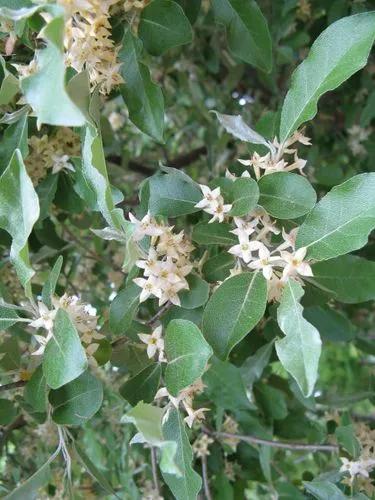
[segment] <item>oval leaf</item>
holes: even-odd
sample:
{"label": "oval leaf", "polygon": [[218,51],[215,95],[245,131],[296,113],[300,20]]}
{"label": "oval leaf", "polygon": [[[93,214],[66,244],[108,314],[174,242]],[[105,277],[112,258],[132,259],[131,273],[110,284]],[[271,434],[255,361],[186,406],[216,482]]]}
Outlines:
{"label": "oval leaf", "polygon": [[228,215],[241,217],[246,215],[252,211],[256,206],[258,201],[259,195],[259,189],[257,184],[255,180],[248,178],[239,178],[234,181],[232,186],[231,193],[232,200],[231,201],[233,205]]}
{"label": "oval leaf", "polygon": [[317,111],[317,103],[323,93],[334,89],[365,65],[375,36],[375,12],[365,12],[343,18],[329,26],[315,41],[306,60],[301,63],[293,73],[291,87],[286,96],[282,110],[280,128],[280,140],[284,142],[301,124],[314,117]]}
{"label": "oval leaf", "polygon": [[87,359],[78,334],[74,325],[67,312],[59,308],[54,321],[53,336],[45,348],[43,363],[43,372],[46,378],[47,385],[53,389],[57,389],[78,377],[87,368]]}
{"label": "oval leaf", "polygon": [[146,403],[150,403],[153,401],[159,385],[161,374],[161,366],[157,363],[152,363],[133,377],[128,380],[121,386],[119,391],[122,397],[134,407],[138,402],[142,401]]}
{"label": "oval leaf", "polygon": [[208,283],[198,276],[193,274],[186,277],[189,286],[189,290],[183,290],[179,295],[181,303],[181,307],[187,309],[194,309],[200,307],[206,303],[208,299],[209,293],[209,287]]}
{"label": "oval leaf", "polygon": [[277,321],[285,337],[276,341],[275,346],[278,357],[284,367],[292,376],[296,381],[304,396],[308,397],[312,394],[317,377],[319,359],[321,351],[321,340],[318,330],[303,317],[303,309],[299,302],[304,293],[303,289],[300,284],[290,278],[284,288],[277,314]]}
{"label": "oval leaf", "polygon": [[169,393],[175,396],[184,388],[190,385],[203,374],[208,360],[212,355],[212,349],[206,341],[198,327],[193,323],[189,321],[180,319],[171,320],[167,328],[165,338],[165,351],[168,362],[165,372],[165,381]]}
{"label": "oval leaf", "polygon": [[308,254],[309,259],[326,260],[358,249],[366,244],[368,235],[375,225],[375,173],[368,173],[355,176],[331,190],[313,209],[299,229],[296,241],[297,248],[308,247]]}
{"label": "oval leaf", "polygon": [[191,26],[182,8],[176,2],[169,0],[155,0],[142,10],[138,33],[147,51],[153,55],[160,55],[170,48],[192,42],[193,35]]}
{"label": "oval leaf", "polygon": [[213,5],[215,16],[217,21],[225,25],[226,29],[228,46],[234,55],[244,61],[258,68],[263,71],[269,72],[272,67],[272,44],[267,22],[257,4],[254,0],[213,0]]}
{"label": "oval leaf", "polygon": [[122,63],[120,70],[125,82],[121,87],[121,93],[128,108],[130,120],[143,132],[149,135],[159,142],[163,142],[164,114],[164,98],[160,87],[152,81],[149,69],[145,64],[140,61],[141,53],[141,43],[137,38],[133,36],[130,30],[126,30],[122,42],[122,47],[119,53],[119,59]]}
{"label": "oval leaf", "polygon": [[226,280],[214,293],[210,299],[204,311],[202,327],[205,338],[213,348],[216,355],[222,359],[226,359],[234,346],[248,334],[261,319],[265,310],[267,299],[267,288],[266,281],[260,272],[250,273],[246,272],[232,277]]}
{"label": "oval leaf", "polygon": [[346,255],[337,258],[322,262],[317,263],[312,266],[313,276],[310,281],[324,290],[328,291],[333,294],[335,299],[344,303],[359,303],[375,299],[375,263],[354,255]]}
{"label": "oval leaf", "polygon": [[204,245],[215,245],[230,246],[234,245],[238,243],[237,237],[229,232],[233,229],[231,225],[227,223],[218,223],[220,222],[206,223],[202,222],[194,226],[192,234],[192,240],[199,244]]}
{"label": "oval leaf", "polygon": [[306,214],[315,206],[317,196],[315,191],[307,179],[297,174],[286,172],[278,172],[272,174],[263,176],[258,183],[260,192],[259,204],[272,216],[279,219],[294,219]]}
{"label": "oval leaf", "polygon": [[139,298],[141,289],[132,282],[130,285],[120,291],[111,304],[109,316],[109,326],[113,333],[117,335],[125,333],[129,328],[136,314],[139,304]]}
{"label": "oval leaf", "polygon": [[49,401],[53,408],[52,418],[57,424],[64,425],[77,425],[85,423],[89,419],[100,409],[103,398],[103,390],[102,383],[86,371],[81,376],[57,390],[50,391],[49,396]]}

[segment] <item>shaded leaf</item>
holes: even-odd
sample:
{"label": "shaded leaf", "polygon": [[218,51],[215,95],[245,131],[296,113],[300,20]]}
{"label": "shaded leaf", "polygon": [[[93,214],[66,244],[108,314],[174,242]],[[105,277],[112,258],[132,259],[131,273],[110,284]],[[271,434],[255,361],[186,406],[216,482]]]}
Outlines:
{"label": "shaded leaf", "polygon": [[147,51],[153,55],[160,55],[170,48],[192,42],[192,29],[188,19],[183,10],[177,3],[171,0],[155,0],[142,10],[138,31],[139,36],[143,42]]}
{"label": "shaded leaf", "polygon": [[167,328],[165,336],[165,352],[168,361],[165,372],[165,381],[169,393],[175,396],[183,389],[190,385],[202,375],[206,367],[207,362],[212,354],[212,349],[207,343],[198,327],[193,323],[186,320],[177,319],[171,321]]}
{"label": "shaded leaf", "polygon": [[213,348],[216,355],[222,359],[226,359],[235,345],[250,332],[263,316],[265,310],[267,298],[267,288],[266,281],[260,272],[248,273],[246,272],[227,279],[213,294],[208,302],[204,312],[202,327],[204,336]]}
{"label": "shaded leaf", "polygon": [[112,302],[110,307],[109,322],[110,328],[115,335],[126,333],[132,322],[137,312],[139,305],[139,299],[141,288],[133,283],[132,283],[120,291]]}
{"label": "shaded leaf", "polygon": [[267,22],[257,4],[254,0],[213,0],[214,13],[217,21],[225,25],[226,29],[228,46],[232,53],[240,59],[266,72],[270,71],[272,67],[272,44]]}
{"label": "shaded leaf", "polygon": [[164,114],[164,100],[161,88],[157,84],[152,81],[149,68],[140,60],[142,48],[140,40],[133,36],[130,30],[126,30],[122,42],[122,47],[119,53],[119,59],[122,63],[120,70],[125,82],[121,87],[121,93],[128,108],[130,120],[143,132],[149,135],[159,142],[163,142]]}
{"label": "shaded leaf", "polygon": [[138,402],[142,401],[146,403],[151,403],[153,400],[159,386],[161,375],[161,367],[159,363],[152,363],[143,369],[133,377],[128,380],[120,387],[119,391],[122,397],[126,400],[134,407]]}
{"label": "shaded leaf", "polygon": [[79,425],[84,423],[88,420],[100,409],[103,398],[103,387],[101,382],[96,378],[86,371],[77,378],[57,390],[51,390],[49,394],[49,401],[53,408],[52,418],[57,424],[64,425]]}

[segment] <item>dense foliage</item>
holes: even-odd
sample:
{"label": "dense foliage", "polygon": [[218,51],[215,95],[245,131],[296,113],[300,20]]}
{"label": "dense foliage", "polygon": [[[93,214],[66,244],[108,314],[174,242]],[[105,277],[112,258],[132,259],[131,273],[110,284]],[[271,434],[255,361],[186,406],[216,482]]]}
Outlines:
{"label": "dense foliage", "polygon": [[370,1],[328,0],[95,0],[0,0],[0,132],[0,450],[0,493],[7,499],[51,498],[194,499],[375,499],[375,394],[373,384],[375,352],[375,247],[371,232],[375,226],[375,62],[370,53],[375,36],[375,14]]}

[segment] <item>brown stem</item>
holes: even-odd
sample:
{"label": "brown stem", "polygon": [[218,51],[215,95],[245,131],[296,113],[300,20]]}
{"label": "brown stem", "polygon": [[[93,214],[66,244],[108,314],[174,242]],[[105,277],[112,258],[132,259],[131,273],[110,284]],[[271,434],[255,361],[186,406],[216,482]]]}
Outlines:
{"label": "brown stem", "polygon": [[210,491],[208,478],[207,465],[207,458],[204,454],[201,458],[202,470],[202,474],[204,490],[206,500],[212,500],[211,492]]}
{"label": "brown stem", "polygon": [[297,450],[321,451],[328,452],[338,452],[340,448],[336,445],[324,444],[310,444],[290,442],[277,441],[258,438],[254,436],[244,435],[222,432],[213,431],[204,427],[203,431],[207,434],[212,436],[216,438],[235,438],[244,442],[251,444],[256,444],[274,447],[275,448]]}
{"label": "brown stem", "polygon": [[[207,150],[206,146],[202,146],[187,153],[178,156],[171,160],[167,161],[167,166],[173,167],[178,169],[183,167],[189,165],[195,161],[201,156],[207,154]],[[151,166],[148,166],[138,161],[134,160],[130,160],[127,164],[128,169],[144,175],[149,176],[155,172],[155,168]],[[122,164],[122,158],[116,155],[112,155],[108,157],[108,161],[120,165]]]}
{"label": "brown stem", "polygon": [[149,326],[153,326],[159,319],[164,313],[172,307],[172,303],[168,302],[165,304],[164,304],[154,316],[145,323]]}
{"label": "brown stem", "polygon": [[6,384],[0,386],[0,392],[15,389],[21,387],[23,387],[26,383],[26,381],[22,380],[20,380],[18,381]]}
{"label": "brown stem", "polygon": [[151,447],[151,456],[152,474],[153,478],[154,488],[158,495],[159,497],[160,495],[160,487],[158,475],[157,460],[156,453],[156,449],[155,447]]}

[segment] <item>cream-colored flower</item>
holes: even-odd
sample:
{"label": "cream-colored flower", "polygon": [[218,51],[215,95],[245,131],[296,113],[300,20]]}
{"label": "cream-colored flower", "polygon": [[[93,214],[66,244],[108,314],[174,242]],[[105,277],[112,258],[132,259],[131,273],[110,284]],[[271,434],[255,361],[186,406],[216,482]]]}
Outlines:
{"label": "cream-colored flower", "polygon": [[282,258],[286,263],[283,272],[283,280],[287,280],[290,276],[294,276],[298,274],[302,276],[313,276],[312,270],[308,262],[304,261],[305,256],[307,251],[307,247],[303,247],[292,253],[285,251],[280,252]]}
{"label": "cream-colored flower", "polygon": [[155,354],[159,353],[159,361],[164,360],[164,340],[162,337],[162,327],[161,325],[155,328],[151,334],[137,334],[141,341],[147,345],[147,355],[150,359],[154,358]]}

